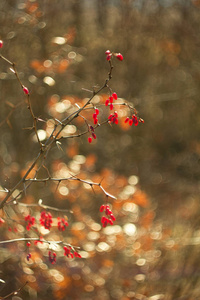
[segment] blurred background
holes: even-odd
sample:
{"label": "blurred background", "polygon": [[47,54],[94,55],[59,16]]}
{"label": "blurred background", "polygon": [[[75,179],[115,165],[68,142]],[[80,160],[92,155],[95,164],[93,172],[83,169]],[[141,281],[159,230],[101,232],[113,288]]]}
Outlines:
{"label": "blurred background", "polygon": [[[13,300],[24,299],[149,299],[153,300],[166,299],[199,299],[200,295],[199,281],[200,267],[199,251],[200,237],[199,199],[200,159],[200,144],[199,139],[200,129],[199,106],[200,87],[200,0],[81,0],[55,1],[45,0],[1,0],[0,5],[0,38],[5,42],[1,53],[15,63],[23,84],[29,88],[35,114],[43,119],[64,117],[66,112],[62,105],[68,101],[79,103],[91,95],[89,91],[103,84],[108,72],[108,65],[104,54],[107,49],[123,53],[124,62],[114,61],[113,78],[109,84],[119,97],[133,104],[146,123],[129,129],[121,123],[117,126],[102,126],[98,132],[98,139],[90,146],[85,138],[70,140],[65,146],[65,155],[55,150],[50,153],[48,164],[53,172],[58,172],[63,166],[58,167],[58,162],[77,169],[84,175],[97,180],[103,177],[108,190],[119,199],[112,203],[118,217],[116,226],[102,232],[98,226],[99,219],[96,217],[99,205],[94,204],[93,194],[87,190],[81,196],[85,202],[75,202],[82,192],[81,187],[67,187],[72,192],[70,208],[77,210],[77,219],[71,231],[76,237],[75,243],[83,248],[85,257],[81,262],[73,261],[62,263],[62,259],[53,267],[43,261],[42,255],[36,252],[36,259],[28,264],[18,257],[13,257],[13,244],[9,249],[12,255],[7,255],[7,248],[2,249],[0,276],[7,282],[0,285],[1,296],[19,287],[26,279],[31,283]],[[4,188],[11,188],[36,155],[38,149],[31,131],[24,129],[32,125],[19,84],[5,62],[0,60],[0,164],[1,168],[0,185]],[[55,198],[59,198],[60,207],[64,206],[62,200],[69,193],[62,189],[59,196],[47,188],[32,187],[30,193],[31,201],[37,201],[40,196],[55,205]],[[90,222],[78,213],[80,207],[85,215],[91,215]],[[14,237],[7,234],[4,229],[1,240]],[[39,128],[44,131],[44,123],[40,122]],[[24,252],[22,245],[17,251]]]}

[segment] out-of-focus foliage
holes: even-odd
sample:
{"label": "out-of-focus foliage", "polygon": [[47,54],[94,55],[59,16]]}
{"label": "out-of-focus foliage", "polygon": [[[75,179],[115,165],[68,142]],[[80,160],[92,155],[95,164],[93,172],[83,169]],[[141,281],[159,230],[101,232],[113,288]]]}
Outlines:
{"label": "out-of-focus foliage", "polygon": [[[103,179],[103,186],[118,199],[112,202],[112,207],[117,217],[117,225],[101,229],[100,222],[99,204],[105,201],[95,188],[95,194],[88,187],[74,181],[49,190],[48,185],[34,185],[24,200],[33,203],[41,198],[48,206],[56,203],[59,207],[74,209],[74,217],[68,218],[71,225],[66,233],[70,242],[81,248],[83,258],[70,261],[63,258],[63,252],[58,248],[58,263],[52,266],[48,261],[46,247],[39,245],[40,251],[31,244],[32,259],[27,263],[25,242],[1,246],[0,265],[0,276],[6,283],[0,283],[1,296],[15,290],[28,280],[28,284],[19,295],[23,299],[148,299],[152,300],[167,299],[196,299],[200,297],[198,269],[199,225],[199,123],[200,25],[200,1],[155,1],[118,0],[114,1],[99,0],[51,1],[0,1],[0,37],[4,42],[4,54],[16,63],[23,83],[30,88],[35,115],[45,118],[63,116],[72,103],[80,103],[89,96],[94,86],[101,85],[107,72],[107,63],[104,56],[105,50],[112,49],[124,54],[124,62],[117,68],[111,84],[119,96],[134,104],[145,121],[145,125],[129,130],[122,124],[117,128],[102,127],[98,134],[98,139],[92,146],[87,144],[84,139],[70,140],[63,146],[64,152],[56,150],[51,152],[48,161],[53,174],[62,174],[70,171],[79,173],[79,177],[96,181]],[[37,146],[28,129],[32,125],[17,82],[5,63],[1,60],[0,71],[0,131],[0,186],[9,189],[22,176],[36,153]],[[0,228],[1,240],[14,238],[16,234],[25,236],[19,219],[16,226],[11,222],[12,232],[4,224]],[[59,240],[57,230],[51,236],[52,240]],[[41,121],[41,134],[47,129]],[[10,210],[11,218],[16,215]],[[97,104],[102,100],[96,97]],[[76,129],[70,126],[69,132]],[[146,193],[152,196],[149,201]],[[13,105],[19,106],[13,110]]]}

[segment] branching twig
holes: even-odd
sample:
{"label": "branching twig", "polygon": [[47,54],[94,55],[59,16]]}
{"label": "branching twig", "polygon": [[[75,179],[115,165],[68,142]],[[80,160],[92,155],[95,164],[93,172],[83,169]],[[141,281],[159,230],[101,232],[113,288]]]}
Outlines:
{"label": "branching twig", "polygon": [[[8,191],[5,197],[0,204],[0,209],[2,209],[5,204],[15,200],[20,195],[25,192],[32,182],[38,182],[40,179],[32,178],[31,180],[27,178],[30,173],[42,157],[42,163],[41,161],[36,174],[43,165],[43,160],[46,158],[47,154],[52,147],[54,143],[56,143],[59,139],[64,138],[78,137],[83,135],[89,132],[89,130],[76,135],[58,138],[63,129],[68,125],[76,118],[79,116],[81,112],[87,108],[87,106],[91,104],[93,98],[105,88],[109,88],[108,83],[112,77],[112,73],[113,67],[111,59],[109,62],[110,68],[108,75],[108,77],[103,85],[96,91],[94,90],[92,95],[84,105],[61,121],[62,122],[58,121],[61,127],[56,133],[57,125],[56,123],[50,137],[46,141],[44,145],[40,141],[37,130],[37,122],[38,118],[34,114],[31,104],[29,91],[28,90],[24,93],[27,95],[28,109],[30,110],[31,116],[33,120],[33,127],[40,147],[40,151],[22,179],[18,181],[16,185]],[[14,63],[13,63],[3,56],[1,54],[0,57],[2,59],[12,66],[12,70],[16,77],[20,85],[23,90],[25,88],[20,79]],[[115,198],[115,197],[106,192],[104,188],[98,183],[90,183],[85,181],[78,178],[70,178],[70,180],[77,180],[91,185],[92,188],[95,185],[99,186],[106,196],[109,197]],[[18,193],[18,195],[12,198],[11,197],[14,191],[27,181],[29,181],[29,185],[23,186],[23,190]],[[43,180],[43,182],[48,181],[53,179],[48,178]],[[101,124],[97,124],[99,126],[109,121],[106,121]],[[53,180],[60,182],[60,180],[55,179]],[[61,180],[69,180],[68,178]],[[8,200],[11,198],[9,202]]]}

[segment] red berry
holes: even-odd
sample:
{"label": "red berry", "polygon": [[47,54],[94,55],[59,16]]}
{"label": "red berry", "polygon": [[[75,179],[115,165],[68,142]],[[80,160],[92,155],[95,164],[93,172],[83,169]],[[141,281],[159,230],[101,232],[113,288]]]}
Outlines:
{"label": "red berry", "polygon": [[107,226],[109,220],[106,218],[106,220],[102,223],[104,224],[102,224],[104,228]]}
{"label": "red berry", "polygon": [[0,218],[0,225],[4,223],[5,223],[4,219]]}
{"label": "red berry", "polygon": [[92,136],[95,140],[96,138],[96,134],[94,133],[92,133]]}
{"label": "red berry", "polygon": [[27,242],[27,247],[30,247],[31,243],[29,242]]}
{"label": "red berry", "polygon": [[110,103],[113,103],[113,97],[111,96],[109,97]]}
{"label": "red berry", "polygon": [[112,213],[111,212],[110,217],[114,222],[116,219]]}
{"label": "red berry", "polygon": [[128,116],[125,120],[125,124],[126,123],[129,121],[129,117]]}
{"label": "red berry", "polygon": [[113,222],[110,218],[108,221],[110,224],[111,225],[113,225]]}
{"label": "red berry", "polygon": [[81,255],[76,251],[74,251],[74,256],[80,258],[81,258]]}
{"label": "red berry", "polygon": [[114,92],[112,95],[112,96],[116,101],[118,97],[116,93]]}
{"label": "red berry", "polygon": [[92,141],[92,137],[88,137],[88,142],[91,143]]}
{"label": "red berry", "polygon": [[105,102],[105,106],[108,106],[109,102],[109,100],[108,98]]}
{"label": "red berry", "polygon": [[29,93],[29,91],[27,87],[23,86],[23,90],[26,95],[30,94]]}
{"label": "red berry", "polygon": [[108,54],[106,58],[108,62],[111,58],[111,54]]}
{"label": "red berry", "polygon": [[118,53],[116,56],[118,60],[122,61],[123,59],[123,57],[121,53]]}
{"label": "red berry", "polygon": [[132,126],[133,122],[133,120],[131,118],[129,121],[129,125]]}
{"label": "red berry", "polygon": [[138,121],[137,117],[134,115],[132,116],[132,120],[135,126],[137,126],[139,122]]}
{"label": "red berry", "polygon": [[110,106],[110,110],[114,109],[113,108],[113,104],[111,102]]}
{"label": "red berry", "polygon": [[105,208],[105,205],[101,205],[100,210],[100,212],[103,212]]}
{"label": "red berry", "polygon": [[4,47],[3,46],[3,42],[4,41],[0,40],[0,48]]}
{"label": "red berry", "polygon": [[109,55],[111,53],[110,50],[108,50],[104,53],[107,55]]}

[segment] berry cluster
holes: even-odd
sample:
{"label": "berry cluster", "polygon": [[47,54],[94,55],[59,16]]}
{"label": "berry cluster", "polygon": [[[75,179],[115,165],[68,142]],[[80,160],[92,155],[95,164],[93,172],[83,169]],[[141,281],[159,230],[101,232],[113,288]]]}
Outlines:
{"label": "berry cluster", "polygon": [[102,205],[100,208],[100,212],[104,212],[105,211],[106,216],[102,216],[101,221],[103,227],[105,228],[108,224],[113,225],[113,223],[116,219],[114,215],[113,214],[112,210],[110,209],[109,205]]}
{"label": "berry cluster", "polygon": [[56,253],[55,252],[51,253],[51,251],[49,251],[48,256],[49,256],[49,260],[52,264],[56,263]]}
{"label": "berry cluster", "polygon": [[106,58],[109,62],[111,60],[112,56],[114,56],[120,61],[124,60],[123,59],[123,57],[121,53],[111,53],[110,50],[108,50],[104,53],[106,54]]}
{"label": "berry cluster", "polygon": [[95,108],[95,113],[93,115],[93,119],[95,126],[98,122],[98,117],[97,117],[99,114],[99,109]]}
{"label": "berry cluster", "polygon": [[118,124],[118,114],[115,110],[114,114],[110,114],[108,118],[109,122],[109,123]]}
{"label": "berry cluster", "polygon": [[57,218],[58,222],[57,226],[58,226],[59,231],[65,231],[67,225],[68,226],[69,225],[67,221],[63,218]]}
{"label": "berry cluster", "polygon": [[81,256],[77,251],[73,251],[73,253],[70,251],[72,251],[72,247],[68,246],[65,246],[63,247],[64,251],[64,255],[68,257],[72,257],[70,258],[76,257],[81,258]]}
{"label": "berry cluster", "polygon": [[46,229],[50,230],[52,225],[52,221],[53,222],[51,213],[43,211],[42,210],[40,217],[40,224],[46,228],[44,229]]}
{"label": "berry cluster", "polygon": [[91,136],[89,137],[88,138],[88,142],[91,143],[92,142],[92,138],[95,139],[96,139],[96,134],[94,132],[94,127],[93,126],[89,126],[89,130],[90,130],[92,137]]}
{"label": "berry cluster", "polygon": [[34,217],[33,218],[30,214],[26,216],[25,219],[25,221],[29,224],[26,225],[26,229],[29,231],[32,226],[34,226],[35,222],[35,218]]}
{"label": "berry cluster", "polygon": [[110,110],[114,109],[113,108],[113,100],[117,100],[117,98],[118,98],[116,93],[115,92],[110,96],[109,97],[105,102],[105,106],[111,105],[110,106]]}
{"label": "berry cluster", "polygon": [[131,118],[127,117],[125,120],[125,123],[129,123],[130,127],[131,126],[134,124],[136,126],[140,123],[138,122],[144,123],[144,120],[140,118],[138,120],[138,118],[134,113]]}

